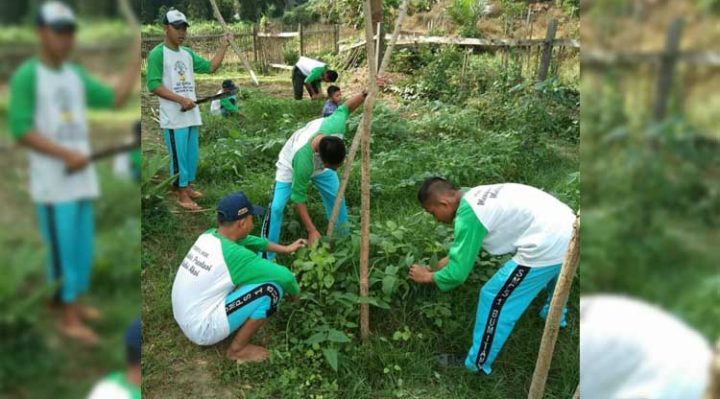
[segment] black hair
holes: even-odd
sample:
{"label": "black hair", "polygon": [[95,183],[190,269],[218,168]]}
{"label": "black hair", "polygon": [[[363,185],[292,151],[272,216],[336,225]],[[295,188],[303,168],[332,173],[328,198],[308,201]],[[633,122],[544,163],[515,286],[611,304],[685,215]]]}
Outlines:
{"label": "black hair", "polygon": [[328,97],[332,97],[335,93],[341,90],[339,87],[334,85],[330,85],[327,89],[327,93]]}
{"label": "black hair", "polygon": [[327,165],[338,166],[344,161],[346,154],[345,144],[341,138],[334,136],[324,136],[319,143],[319,152],[321,160]]}
{"label": "black hair", "polygon": [[336,71],[328,69],[326,72],[328,80],[331,82],[335,82],[338,78],[338,74]]}
{"label": "black hair", "polygon": [[457,191],[457,188],[450,182],[444,178],[435,176],[427,178],[423,183],[418,192],[418,201],[422,204],[426,203],[438,194]]}
{"label": "black hair", "polygon": [[126,345],[126,360],[128,364],[140,364],[141,362],[141,348],[133,345]]}
{"label": "black hair", "polygon": [[141,122],[142,121],[138,120],[134,123],[133,127],[134,135],[135,135],[135,139],[138,144],[141,142],[141,126],[142,128]]}

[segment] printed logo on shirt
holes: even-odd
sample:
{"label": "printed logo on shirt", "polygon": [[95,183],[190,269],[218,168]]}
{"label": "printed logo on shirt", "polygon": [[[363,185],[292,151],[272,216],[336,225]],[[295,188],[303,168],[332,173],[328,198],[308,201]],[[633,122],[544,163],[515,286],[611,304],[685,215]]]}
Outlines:
{"label": "printed logo on shirt", "polygon": [[184,82],[186,80],[185,73],[187,70],[187,66],[181,61],[177,61],[174,66],[174,70],[178,73],[180,82]]}
{"label": "printed logo on shirt", "polygon": [[187,255],[181,264],[181,267],[187,270],[194,276],[198,276],[202,270],[209,271],[211,270],[213,266],[209,259],[209,253],[203,250],[198,245],[193,245],[192,249]]}
{"label": "printed logo on shirt", "polygon": [[58,106],[60,115],[59,122],[56,126],[55,135],[55,139],[61,142],[67,142],[80,140],[84,140],[85,136],[83,126],[77,121],[73,112],[73,101],[70,92],[64,87],[58,87],[53,94],[53,98],[57,105]]}
{"label": "printed logo on shirt", "polygon": [[188,72],[189,68],[184,62],[180,61],[176,61],[173,68],[176,73],[177,73],[178,77],[175,81],[172,89],[174,93],[182,95],[194,93],[195,90],[194,83],[188,76]]}
{"label": "printed logo on shirt", "polygon": [[64,87],[59,87],[55,93],[55,99],[57,102],[61,112],[61,118],[62,122],[67,123],[71,123],[73,120],[73,118],[70,95]]}
{"label": "printed logo on shirt", "polygon": [[482,191],[478,191],[474,194],[477,200],[477,206],[484,206],[488,199],[493,199],[497,198],[498,194],[504,186],[499,185],[488,188]]}

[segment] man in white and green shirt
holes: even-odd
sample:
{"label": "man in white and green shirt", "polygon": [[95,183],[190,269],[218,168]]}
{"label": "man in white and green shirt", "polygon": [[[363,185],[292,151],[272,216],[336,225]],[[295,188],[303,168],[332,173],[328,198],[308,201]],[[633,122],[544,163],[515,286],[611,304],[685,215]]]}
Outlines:
{"label": "man in white and green shirt", "polygon": [[335,82],[338,76],[337,72],[328,68],[327,64],[317,60],[301,56],[292,71],[292,80],[295,100],[301,100],[303,96],[303,88],[305,88],[312,99],[320,98],[321,88],[321,82]]}
{"label": "man in white and green shirt", "polygon": [[189,340],[198,345],[212,345],[226,338],[233,332],[238,330],[226,354],[230,358],[240,362],[265,360],[269,353],[263,348],[249,344],[251,338],[277,308],[284,293],[295,298],[299,293],[299,287],[292,272],[287,268],[258,257],[256,252],[269,250],[282,253],[291,253],[305,245],[305,240],[298,240],[286,247],[249,234],[253,227],[253,218],[263,213],[263,209],[252,204],[242,191],[228,195],[220,200],[217,209],[218,226],[201,234],[189,251],[178,269],[172,288],[172,304],[174,317],[183,332]]}
{"label": "man in white and green shirt", "polygon": [[99,314],[94,308],[79,305],[78,298],[88,291],[93,260],[94,228],[93,200],[99,196],[99,186],[94,166],[89,163],[90,145],[88,124],[86,114],[87,108],[112,108],[122,106],[126,101],[139,74],[140,60],[140,33],[135,36],[131,62],[115,89],[111,89],[94,78],[81,66],[68,62],[75,41],[76,21],[73,11],[63,3],[53,1],[42,4],[37,17],[37,30],[40,46],[39,54],[23,63],[11,78],[9,112],[10,133],[22,145],[29,149],[29,171],[30,195],[35,205],[42,237],[48,248],[48,283],[58,286],[54,300],[62,312],[58,327],[63,334],[88,344],[96,344],[100,339],[82,320],[97,318]]}
{"label": "man in white and green shirt", "polygon": [[[472,346],[464,362],[466,368],[476,372],[492,373],[491,366],[518,320],[535,297],[545,288],[549,293],[540,317],[546,317],[553,291],[573,230],[575,215],[569,207],[550,195],[534,187],[511,183],[478,186],[468,190],[459,190],[445,179],[434,177],[426,180],[419,191],[418,198],[423,208],[441,222],[454,225],[454,240],[447,257],[439,262],[434,273],[421,265],[412,265],[409,277],[416,282],[434,284],[443,291],[448,291],[462,284],[468,278],[482,247],[491,255],[513,254],[512,258],[484,284],[480,292]],[[565,325],[565,309],[561,326]]]}
{"label": "man in white and green shirt", "polygon": [[199,108],[195,105],[196,96],[195,73],[208,74],[215,72],[221,65],[232,36],[226,35],[217,52],[211,61],[196,54],[189,47],[180,47],[186,37],[189,24],[184,14],[177,10],[171,9],[164,17],[165,40],[149,52],[147,59],[147,89],[159,97],[159,106],[160,126],[163,130],[165,141],[170,157],[170,173],[179,177],[173,182],[178,191],[178,204],[184,208],[194,210],[200,208],[192,199],[202,197],[201,193],[193,189],[192,184],[196,177],[196,172],[199,159],[199,127],[202,123]]}
{"label": "man in white and green shirt", "polygon": [[141,399],[141,327],[140,318],[137,318],[127,330],[125,336],[125,344],[127,369],[109,374],[94,386],[87,399]]}
{"label": "man in white and green shirt", "polygon": [[[327,217],[330,217],[339,188],[339,180],[336,170],[345,159],[345,146],[342,140],[347,131],[346,123],[349,116],[365,100],[366,92],[351,98],[342,105],[330,116],[313,120],[294,133],[283,146],[276,164],[277,169],[270,212],[263,223],[262,236],[274,242],[279,242],[284,210],[289,199],[294,203],[296,211],[308,234],[308,238],[311,243],[321,236],[310,216],[306,205],[308,185],[312,182],[321,194]],[[341,232],[347,231],[343,225],[347,220],[347,212],[344,199],[342,200],[337,222]],[[263,256],[271,260],[275,256],[271,251]]]}

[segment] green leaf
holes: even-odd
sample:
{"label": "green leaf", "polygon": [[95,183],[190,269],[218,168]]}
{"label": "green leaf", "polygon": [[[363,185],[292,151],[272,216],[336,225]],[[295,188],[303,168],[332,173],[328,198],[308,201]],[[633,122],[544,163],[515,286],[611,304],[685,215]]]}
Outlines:
{"label": "green leaf", "polygon": [[326,288],[331,288],[334,283],[334,278],[332,275],[328,274],[329,275],[325,275],[323,279],[323,282]]}
{"label": "green leaf", "polygon": [[311,345],[316,343],[320,343],[326,341],[327,339],[327,333],[325,332],[318,332],[306,340],[306,343]]}
{"label": "green leaf", "polygon": [[338,352],[336,349],[330,348],[324,348],[323,351],[324,356],[330,366],[334,371],[338,371]]}
{"label": "green leaf", "polygon": [[330,341],[340,343],[345,343],[350,342],[350,339],[342,332],[338,330],[332,329],[331,329],[328,334],[327,340]]}
{"label": "green leaf", "polygon": [[397,225],[394,221],[390,220],[389,219],[386,223],[386,224],[390,231],[391,230],[396,230],[398,226]]}
{"label": "green leaf", "polygon": [[383,279],[383,281],[382,290],[385,295],[391,295],[394,289],[395,284],[397,279],[395,276],[391,275],[386,275]]}

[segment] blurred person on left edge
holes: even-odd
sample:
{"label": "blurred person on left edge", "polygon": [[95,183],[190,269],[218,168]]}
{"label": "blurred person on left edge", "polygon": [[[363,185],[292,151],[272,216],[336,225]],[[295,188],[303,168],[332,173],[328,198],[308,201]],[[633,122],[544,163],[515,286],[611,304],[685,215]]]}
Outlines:
{"label": "blurred person on left edge", "polygon": [[94,231],[93,200],[100,195],[95,169],[89,162],[90,146],[85,108],[108,108],[119,107],[125,103],[139,74],[140,58],[140,38],[139,31],[134,44],[131,62],[116,88],[112,89],[97,81],[81,66],[67,62],[75,43],[76,19],[72,10],[65,4],[52,0],[41,5],[36,20],[40,48],[38,54],[23,63],[11,78],[9,114],[10,132],[19,143],[30,149],[29,160],[30,195],[35,204],[40,232],[48,250],[48,282],[60,285],[51,303],[59,309],[57,326],[61,334],[89,345],[96,345],[99,341],[98,335],[86,325],[85,321],[101,317],[97,309],[78,303],[78,297],[88,291],[91,266],[93,262]]}

